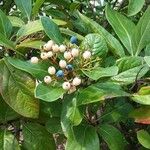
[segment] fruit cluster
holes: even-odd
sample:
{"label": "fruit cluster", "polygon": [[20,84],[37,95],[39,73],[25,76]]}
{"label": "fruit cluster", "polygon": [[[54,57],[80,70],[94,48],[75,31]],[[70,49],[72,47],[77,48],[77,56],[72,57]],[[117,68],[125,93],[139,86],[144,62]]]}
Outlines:
{"label": "fruit cluster", "polygon": [[[80,48],[76,45],[77,43],[77,38],[73,36],[74,37],[71,37],[69,45],[67,45],[61,44],[63,45],[58,45],[51,40],[46,43],[42,48],[43,49],[40,55],[41,59],[44,60],[50,59],[50,60],[53,65],[48,68],[48,71],[49,75],[44,77],[44,81],[47,85],[48,84],[52,83],[52,81],[57,81],[60,79],[64,80],[63,81],[62,86],[63,89],[68,91],[68,93],[72,93],[72,92],[76,91],[76,87],[80,85],[82,81],[81,80],[81,79],[77,74],[76,70],[74,66],[78,67],[76,61],[74,60],[81,58],[85,60],[89,60],[91,57],[91,52],[87,50],[82,53],[79,49]],[[32,57],[31,59],[31,63],[34,63],[32,64],[38,63],[39,60],[38,57]]]}

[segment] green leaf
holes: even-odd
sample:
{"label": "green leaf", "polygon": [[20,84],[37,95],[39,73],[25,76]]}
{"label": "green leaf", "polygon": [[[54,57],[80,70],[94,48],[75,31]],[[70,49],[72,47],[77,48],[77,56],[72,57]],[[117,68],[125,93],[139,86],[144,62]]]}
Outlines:
{"label": "green leaf", "polygon": [[37,64],[33,64],[28,61],[23,61],[19,59],[8,57],[7,56],[7,61],[13,66],[16,68],[29,73],[30,74],[34,77],[40,80],[44,80],[42,79],[48,74],[47,70],[50,65],[50,63],[48,62],[40,62]]}
{"label": "green leaf", "polygon": [[142,87],[138,92],[139,93],[133,94],[133,95],[132,99],[136,102],[144,105],[150,105],[150,86],[144,86],[146,87]]}
{"label": "green leaf", "polygon": [[84,40],[84,37],[81,35],[70,30],[65,28],[60,28],[61,33],[67,35],[72,36],[76,36],[78,40],[82,40],[80,41]]}
{"label": "green leaf", "polygon": [[91,50],[93,55],[99,56],[101,57],[106,56],[106,55],[108,51],[107,45],[103,37],[102,37],[98,34],[89,34],[86,36],[85,37],[82,43],[82,47],[84,47],[84,49],[88,49]]}
{"label": "green leaf", "polygon": [[150,135],[147,131],[143,130],[139,130],[137,133],[137,137],[140,144],[144,147],[148,149],[150,149]]}
{"label": "green leaf", "polygon": [[0,124],[3,123],[5,123],[11,120],[17,119],[19,116],[16,112],[11,109],[4,101],[0,95]]}
{"label": "green leaf", "polygon": [[0,75],[1,93],[3,98],[8,105],[18,113],[25,117],[36,118],[38,117],[39,110],[39,106],[38,102],[34,97],[33,92],[34,94],[35,83],[31,77],[27,74],[15,68],[8,63],[6,59],[4,59],[0,61]]}
{"label": "green leaf", "polygon": [[145,2],[145,0],[137,0],[139,1],[135,0],[129,0],[128,11],[128,16],[132,16],[138,13],[142,8]]}
{"label": "green leaf", "polygon": [[127,84],[125,85],[135,82],[136,79],[139,79],[145,75],[149,70],[148,66],[144,65],[140,65],[140,66],[132,68],[120,73],[120,74],[117,75],[113,77],[112,78],[113,81],[120,82],[122,84]]}
{"label": "green leaf", "polygon": [[4,35],[2,36],[9,38],[11,34],[12,30],[12,26],[10,21],[7,17],[3,12],[4,11],[0,10],[0,33]]}
{"label": "green leaf", "polygon": [[[31,21],[27,24],[22,26],[18,31],[17,34],[17,38],[18,40],[23,37],[26,36],[27,36],[34,33],[44,30],[42,25],[41,20],[34,20],[36,21]],[[54,22],[59,25],[64,25],[65,22],[61,20],[53,19]],[[49,19],[50,21],[50,18]]]}
{"label": "green leaf", "polygon": [[150,67],[150,56],[145,56],[144,59],[148,66]]}
{"label": "green leaf", "polygon": [[32,150],[56,150],[56,148],[54,140],[52,134],[49,133],[45,128],[45,127],[36,123],[27,123],[23,125],[23,133],[24,141],[23,145],[25,149]]}
{"label": "green leaf", "polygon": [[56,117],[54,118],[55,117],[48,119],[48,122],[47,120],[45,127],[46,125],[46,129],[49,130],[47,131],[53,134],[55,133],[59,133],[62,134],[62,132],[61,123],[60,124],[61,120],[60,122],[60,118],[57,117],[56,119]]}
{"label": "green leaf", "polygon": [[20,43],[20,44],[15,47],[17,48],[24,47],[37,49],[41,49],[41,45],[42,47],[45,43],[45,42],[37,40],[26,40]]}
{"label": "green leaf", "polygon": [[112,126],[107,124],[103,124],[105,125],[101,125],[98,130],[99,133],[107,144],[110,150],[118,150],[125,149],[125,147],[127,144],[127,142],[124,137],[119,130]]}
{"label": "green leaf", "polygon": [[0,33],[0,38],[1,36],[0,41],[0,45],[6,47],[7,48],[15,51],[15,44],[11,41],[7,39],[4,35]]}
{"label": "green leaf", "polygon": [[125,56],[125,54],[122,46],[116,38],[114,37],[107,31],[101,26],[97,23],[91,19],[85,16],[78,12],[78,14],[80,18],[80,19],[85,25],[86,26],[90,28],[91,30],[91,32],[97,33],[105,39],[112,52],[116,55],[121,57],[124,56]]}
{"label": "green leaf", "polygon": [[150,42],[150,35],[149,37],[150,31],[150,7],[148,7],[144,14],[140,19],[136,27],[132,38],[133,38],[133,47],[134,53],[136,56],[139,55],[139,54],[144,47],[145,49],[146,45],[148,45]]}
{"label": "green leaf", "polygon": [[14,0],[17,6],[21,12],[23,16],[24,17],[26,17],[29,21],[30,19],[32,8],[32,1],[30,0],[25,1],[27,0]]}
{"label": "green leaf", "polygon": [[150,56],[150,44],[148,44],[145,49],[144,52],[145,50],[145,56]]}
{"label": "green leaf", "polygon": [[35,97],[40,99],[44,101],[51,102],[55,101],[62,97],[65,92],[61,86],[60,87],[55,85],[56,86],[47,85],[43,83],[40,83],[36,88],[35,93]]}
{"label": "green leaf", "polygon": [[109,22],[113,28],[115,32],[120,39],[124,46],[125,46],[129,53],[133,55],[132,40],[132,35],[134,30],[130,30],[135,28],[135,26],[133,22],[123,15],[119,13],[118,12],[113,10],[107,5],[106,8],[106,17]]}
{"label": "green leaf", "polygon": [[80,124],[82,120],[82,116],[77,106],[77,101],[75,97],[73,96],[75,95],[68,95],[68,96],[64,98],[63,107],[62,106],[61,120],[61,124],[63,131],[66,136],[68,136],[68,132],[71,128],[72,126],[76,126]]}
{"label": "green leaf", "polygon": [[123,96],[129,96],[129,94],[123,91],[121,87],[119,85],[112,82],[106,82],[104,83],[100,83],[94,84],[80,91],[78,96],[77,97],[77,105],[82,105],[95,102],[102,101],[108,98],[111,98]]}
{"label": "green leaf", "polygon": [[19,18],[15,16],[8,16],[8,18],[10,21],[13,27],[22,27],[24,24],[25,26],[25,24],[22,19]]}
{"label": "green leaf", "polygon": [[116,65],[118,66],[119,70],[119,72],[123,72],[133,68],[136,67],[137,67],[143,64],[143,58],[141,57],[130,56],[128,57],[124,57],[117,60]]}
{"label": "green leaf", "polygon": [[0,129],[0,149],[3,150],[13,150],[11,149],[16,150],[20,150],[20,148],[19,144],[16,139],[14,135],[10,132],[5,129],[4,130]]}
{"label": "green leaf", "polygon": [[118,67],[117,66],[114,66],[105,68],[100,67],[89,71],[83,70],[82,71],[85,75],[94,80],[97,80],[104,77],[110,77],[114,76],[118,74]]}
{"label": "green leaf", "polygon": [[49,38],[56,42],[57,44],[61,44],[63,42],[63,38],[60,32],[58,27],[50,18],[46,17],[41,17],[41,21],[45,32]]}
{"label": "green leaf", "polygon": [[100,148],[99,144],[99,140],[98,136],[94,127],[86,125],[87,126],[81,126],[73,127],[73,130],[71,134],[70,132],[70,135],[67,140],[66,149],[67,150],[99,150]]}
{"label": "green leaf", "polygon": [[36,16],[38,13],[40,8],[44,2],[46,0],[36,0],[35,5],[34,3],[33,11],[32,9],[33,16]]}
{"label": "green leaf", "polygon": [[143,124],[150,124],[150,106],[144,106],[140,107],[136,109],[135,109],[129,114],[129,118],[130,117],[135,119],[135,122]]}

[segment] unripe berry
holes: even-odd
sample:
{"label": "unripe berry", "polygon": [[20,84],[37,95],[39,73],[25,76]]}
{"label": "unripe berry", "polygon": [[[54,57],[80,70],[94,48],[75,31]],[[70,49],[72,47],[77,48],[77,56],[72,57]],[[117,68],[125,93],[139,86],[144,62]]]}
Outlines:
{"label": "unripe berry", "polygon": [[65,90],[69,90],[71,86],[69,82],[64,82],[62,85],[63,89]]}
{"label": "unripe berry", "polygon": [[43,45],[43,49],[46,51],[50,51],[49,50],[47,46],[47,43]]}
{"label": "unripe berry", "polygon": [[66,48],[66,46],[64,45],[60,45],[59,48],[60,53],[61,52],[65,52]]}
{"label": "unripe berry", "polygon": [[70,64],[69,63],[66,67],[66,68],[68,71],[72,71],[73,70],[73,66]]}
{"label": "unripe berry", "polygon": [[81,79],[77,77],[75,77],[72,82],[73,85],[76,86],[77,86],[81,84]]}
{"label": "unripe berry", "polygon": [[86,59],[90,59],[91,55],[91,52],[89,51],[85,51],[83,54],[83,58]]}
{"label": "unripe berry", "polygon": [[68,60],[71,59],[72,55],[71,56],[71,52],[66,51],[64,54],[64,58]]}
{"label": "unripe berry", "polygon": [[52,66],[48,68],[48,73],[52,75],[53,75],[57,72],[56,71],[55,67]]}
{"label": "unripe berry", "polygon": [[50,58],[53,56],[53,52],[52,51],[48,51],[50,52],[47,52],[47,57]]}
{"label": "unripe berry", "polygon": [[39,59],[36,57],[32,57],[31,59],[31,63],[36,64],[37,64]]}
{"label": "unripe berry", "polygon": [[41,59],[45,60],[46,58],[47,60],[47,53],[45,52],[41,52]]}
{"label": "unripe berry", "polygon": [[53,45],[54,45],[54,42],[51,40],[50,39],[47,43],[47,49],[50,50],[51,50]]}
{"label": "unripe berry", "polygon": [[53,52],[58,52],[59,50],[59,46],[56,44],[55,43],[52,47]]}
{"label": "unripe berry", "polygon": [[72,36],[70,39],[70,42],[73,44],[77,44],[77,37],[76,36]]}
{"label": "unripe berry", "polygon": [[65,60],[60,60],[59,62],[59,66],[62,68],[66,68],[67,63],[66,62]]}
{"label": "unripe berry", "polygon": [[56,76],[61,78],[64,77],[64,72],[62,70],[58,70],[60,71],[57,71]]}
{"label": "unripe berry", "polygon": [[51,83],[52,80],[50,76],[45,76],[44,78],[44,82],[47,84]]}
{"label": "unripe berry", "polygon": [[77,57],[79,54],[79,50],[77,48],[73,48],[71,52],[71,53],[73,57]]}

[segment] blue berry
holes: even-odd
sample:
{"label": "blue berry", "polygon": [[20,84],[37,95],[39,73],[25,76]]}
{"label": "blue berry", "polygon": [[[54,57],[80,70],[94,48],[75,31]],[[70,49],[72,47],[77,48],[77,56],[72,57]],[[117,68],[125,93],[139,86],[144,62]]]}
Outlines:
{"label": "blue berry", "polygon": [[64,77],[64,72],[62,70],[58,70],[56,74],[56,76],[62,78],[60,77]]}
{"label": "blue berry", "polygon": [[73,44],[77,44],[77,37],[76,36],[72,36],[70,39],[70,42]]}
{"label": "blue berry", "polygon": [[66,68],[68,71],[72,71],[73,70],[73,66],[70,64],[69,63],[66,67]]}

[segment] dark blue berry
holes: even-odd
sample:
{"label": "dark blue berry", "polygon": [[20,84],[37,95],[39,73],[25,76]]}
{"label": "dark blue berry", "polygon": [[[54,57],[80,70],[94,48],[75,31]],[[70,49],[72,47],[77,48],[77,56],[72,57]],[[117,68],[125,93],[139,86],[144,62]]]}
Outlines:
{"label": "dark blue berry", "polygon": [[76,36],[72,36],[70,39],[70,42],[73,44],[77,44],[77,37]]}
{"label": "dark blue berry", "polygon": [[66,67],[66,68],[68,71],[72,71],[73,70],[73,66],[70,64],[69,63]]}
{"label": "dark blue berry", "polygon": [[62,78],[60,77],[64,77],[64,72],[62,70],[58,70],[56,74],[56,76]]}

